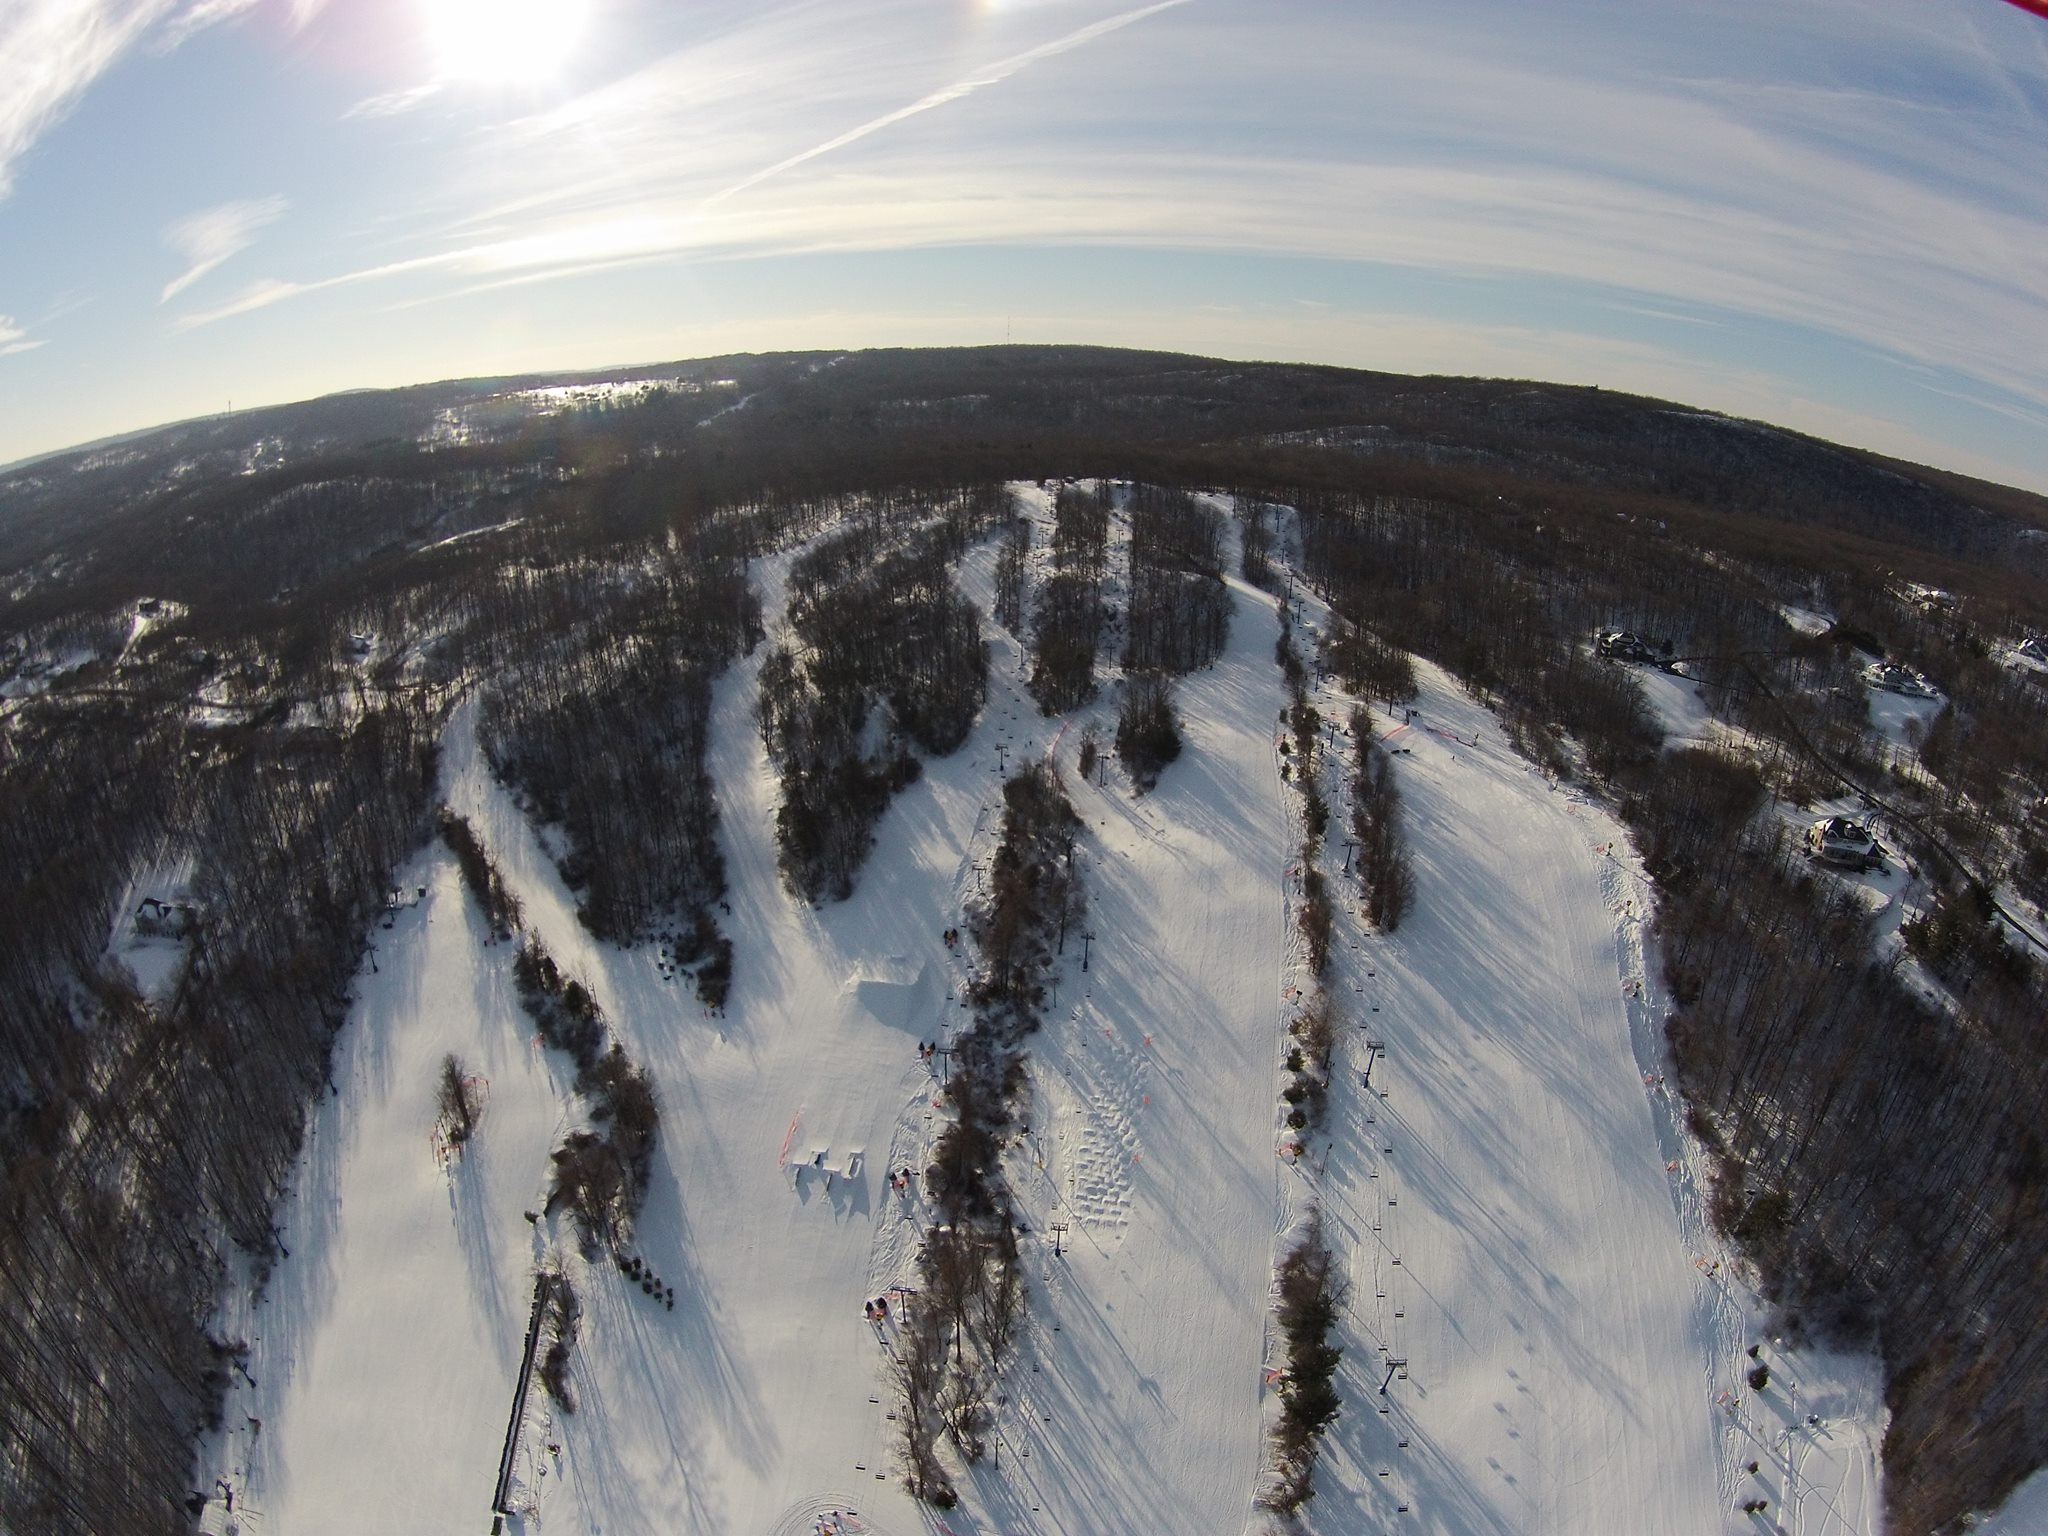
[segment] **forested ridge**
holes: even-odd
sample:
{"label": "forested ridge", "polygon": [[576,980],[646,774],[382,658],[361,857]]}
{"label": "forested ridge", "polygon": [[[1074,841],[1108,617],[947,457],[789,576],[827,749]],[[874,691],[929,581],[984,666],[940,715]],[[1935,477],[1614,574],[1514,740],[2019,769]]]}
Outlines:
{"label": "forested ridge", "polygon": [[[2048,627],[2047,503],[1769,429],[1605,392],[1058,348],[723,359],[644,370],[649,387],[616,403],[547,413],[505,403],[540,379],[438,386],[218,418],[0,474],[0,1348],[0,1500],[10,1529],[187,1531],[193,1437],[216,1416],[238,1341],[213,1335],[216,1298],[239,1253],[259,1272],[277,1256],[273,1220],[341,1025],[401,864],[435,832],[439,734],[470,700],[493,768],[557,834],[562,872],[601,938],[669,937],[709,1004],[747,973],[718,930],[717,792],[703,759],[716,678],[763,643],[761,732],[785,790],[778,835],[790,886],[816,900],[850,890],[888,796],[964,737],[983,701],[982,621],[953,578],[968,547],[995,538],[997,620],[1033,647],[1035,694],[1054,713],[1092,695],[1102,656],[1121,659],[1134,761],[1172,717],[1170,677],[1207,664],[1223,642],[1219,519],[1188,492],[1234,492],[1249,579],[1313,582],[1343,621],[1320,664],[1372,697],[1399,698],[1409,651],[1442,664],[1488,701],[1531,760],[1608,795],[1627,819],[1656,880],[1675,1058],[1695,1127],[1721,1160],[1716,1217],[1757,1262],[1788,1324],[1876,1344],[1888,1379],[1887,1493],[1897,1531],[1946,1529],[2048,1459],[2048,1079],[2042,958],[1999,916],[2048,901],[2048,689],[2007,652]],[[1877,943],[1866,914],[1795,846],[1799,811],[1851,784],[1868,794],[1889,846],[1921,874],[1902,947]],[[1587,644],[1606,627],[1668,641],[1728,735],[1666,752],[1634,671]],[[1880,655],[1925,672],[1947,703],[1904,748],[1873,728],[1861,671]],[[1392,870],[1394,807],[1363,762],[1347,819]],[[753,562],[796,543],[786,633],[763,634]],[[1055,509],[1051,548],[1035,552],[1002,480],[1045,480]],[[1110,546],[1108,477],[1128,482],[1129,565]],[[1788,606],[1833,619],[1818,635],[1788,625]]]}

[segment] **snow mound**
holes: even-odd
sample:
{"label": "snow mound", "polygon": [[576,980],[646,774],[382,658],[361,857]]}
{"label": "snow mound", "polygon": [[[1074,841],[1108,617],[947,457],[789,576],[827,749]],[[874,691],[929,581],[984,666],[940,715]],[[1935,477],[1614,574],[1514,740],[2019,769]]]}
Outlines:
{"label": "snow mound", "polygon": [[1787,625],[1802,635],[1814,636],[1823,634],[1834,627],[1835,620],[1824,613],[1812,609],[1789,605],[1781,605],[1779,611]]}
{"label": "snow mound", "polygon": [[930,1028],[943,992],[929,962],[896,955],[882,961],[864,961],[852,970],[842,990],[842,996],[881,1022],[895,1028],[912,1031]]}

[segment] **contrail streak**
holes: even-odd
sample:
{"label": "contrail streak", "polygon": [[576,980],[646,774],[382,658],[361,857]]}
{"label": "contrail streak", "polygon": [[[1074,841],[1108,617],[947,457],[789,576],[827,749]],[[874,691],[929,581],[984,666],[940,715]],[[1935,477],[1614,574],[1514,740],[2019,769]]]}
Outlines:
{"label": "contrail streak", "polygon": [[827,141],[778,162],[709,197],[703,206],[708,208],[760,184],[788,170],[864,138],[914,116],[965,97],[986,86],[996,84],[1039,61],[1066,52],[1159,13],[1191,2],[1187,0],[1160,0],[1156,3],[1092,24],[1060,38],[988,66],[985,70],[937,90],[906,106],[866,122]]}

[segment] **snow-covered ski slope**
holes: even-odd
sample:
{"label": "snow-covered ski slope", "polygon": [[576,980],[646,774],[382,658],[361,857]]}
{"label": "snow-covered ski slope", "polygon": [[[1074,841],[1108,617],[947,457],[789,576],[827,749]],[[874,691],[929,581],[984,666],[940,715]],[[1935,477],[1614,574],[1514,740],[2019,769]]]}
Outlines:
{"label": "snow-covered ski slope", "polygon": [[[1396,759],[1419,881],[1414,912],[1395,936],[1365,933],[1347,899],[1328,979],[1345,1024],[1326,1132],[1290,1163],[1277,1098],[1289,991],[1307,984],[1291,919],[1299,814],[1275,752],[1282,688],[1272,599],[1233,582],[1234,622],[1224,658],[1176,686],[1188,748],[1148,797],[1073,771],[1080,727],[1114,723],[1109,697],[1068,721],[1041,719],[1023,688],[1024,648],[992,623],[990,700],[969,742],[898,797],[851,901],[813,909],[785,891],[771,838],[778,791],[753,714],[760,652],[719,681],[713,747],[738,971],[729,1013],[709,1017],[652,945],[628,951],[589,940],[534,828],[489,775],[464,716],[450,726],[444,792],[476,824],[549,951],[590,987],[662,1098],[661,1145],[635,1248],[677,1293],[673,1312],[574,1252],[565,1223],[527,1224],[572,1105],[566,1064],[535,1048],[508,969],[438,848],[405,877],[429,895],[381,931],[284,1224],[287,1248],[263,1302],[222,1318],[253,1350],[200,1476],[236,1488],[236,1513],[209,1504],[207,1531],[485,1531],[538,1249],[555,1244],[584,1298],[572,1417],[534,1394],[515,1477],[515,1531],[811,1534],[836,1509],[847,1532],[1259,1532],[1272,1264],[1286,1227],[1316,1200],[1352,1276],[1340,1418],[1328,1441],[1308,1528],[1472,1533],[1755,1531],[1740,1503],[1768,1494],[1766,1524],[1813,1535],[1877,1530],[1877,1394],[1856,1363],[1767,1356],[1780,1385],[1756,1398],[1741,1383],[1756,1323],[1700,1217],[1700,1164],[1659,1084],[1661,999],[1642,945],[1645,892],[1614,822],[1513,755],[1487,712],[1429,667],[1413,722],[1377,718]],[[958,995],[972,956],[944,946],[995,847],[1002,773],[1051,751],[1086,827],[1076,853],[1090,899],[1032,1053],[1033,1098],[1006,1167],[1025,1225],[1031,1318],[1001,1388],[999,1467],[955,1468],[964,1503],[941,1517],[902,1492],[884,1349],[862,1303],[915,1279],[915,1248],[930,1213],[886,1171],[924,1166],[942,1061],[917,1049],[966,1026]],[[490,1083],[477,1141],[444,1173],[429,1147],[435,1069],[451,1049]],[[993,544],[964,561],[961,586],[988,612]],[[790,554],[755,566],[772,629]],[[1335,801],[1326,868],[1341,892],[1343,802]],[[1351,702],[1325,687],[1317,706],[1341,721]],[[1387,1050],[1360,1086],[1368,1035]]]}
{"label": "snow-covered ski slope", "polygon": [[[1343,1115],[1325,1203],[1354,1243],[1355,1318],[1370,1345],[1410,1364],[1384,1396],[1389,1414],[1352,1414],[1338,1440],[1352,1469],[1328,1503],[1355,1502],[1362,1520],[1405,1502],[1422,1530],[1520,1532],[1616,1528],[1671,1533],[1720,1531],[1724,1521],[1704,1343],[1717,1332],[1696,1310],[1708,1299],[1676,1223],[1645,1084],[1636,1064],[1615,921],[1640,894],[1610,849],[1614,828],[1529,770],[1485,711],[1427,669],[1416,721],[1395,730],[1421,897],[1397,934],[1346,952],[1340,962],[1385,1050],[1365,1102],[1371,1124]],[[1346,1398],[1375,1397],[1383,1376],[1361,1350]]]}
{"label": "snow-covered ski slope", "polygon": [[[1090,903],[1086,973],[1072,935],[1058,1002],[1032,1046],[1035,1098],[1029,1139],[1008,1167],[1026,1222],[1040,1238],[1032,1271],[1036,1293],[1030,1340],[1007,1388],[1017,1410],[1005,1434],[1006,1471],[971,1481],[986,1523],[954,1528],[1059,1532],[1140,1531],[1175,1522],[1192,1529],[1236,1530],[1245,1520],[1261,1455],[1261,1363],[1278,1194],[1272,1131],[1278,1039],[1272,998],[1285,941],[1279,879],[1287,854],[1271,732],[1281,697],[1272,653],[1279,629],[1269,601],[1241,590],[1226,654],[1176,688],[1186,747],[1152,794],[1134,798],[1111,772],[1107,788],[1078,779],[1072,731],[1061,755],[1070,796],[1088,831],[1080,861]],[[1055,1222],[1066,1225],[1057,1259],[1042,1238]],[[1113,712],[1099,708],[1105,741],[1113,732]],[[996,670],[1014,674],[1018,661],[1002,655]]]}
{"label": "snow-covered ski slope", "polygon": [[[489,1501],[533,1288],[534,1238],[521,1213],[537,1207],[547,1155],[566,1127],[559,1065],[535,1049],[488,928],[466,898],[452,861],[435,852],[405,872],[407,898],[424,882],[427,895],[393,913],[356,985],[357,1003],[336,1055],[332,1092],[316,1107],[293,1198],[280,1215],[284,1256],[259,1300],[232,1300],[218,1332],[251,1345],[210,1464],[202,1461],[200,1488],[217,1494],[202,1528],[215,1532],[468,1530]],[[432,1140],[437,1075],[450,1051],[484,1084],[484,1109],[475,1141],[447,1172]],[[232,1512],[219,1494],[234,1490]]]}

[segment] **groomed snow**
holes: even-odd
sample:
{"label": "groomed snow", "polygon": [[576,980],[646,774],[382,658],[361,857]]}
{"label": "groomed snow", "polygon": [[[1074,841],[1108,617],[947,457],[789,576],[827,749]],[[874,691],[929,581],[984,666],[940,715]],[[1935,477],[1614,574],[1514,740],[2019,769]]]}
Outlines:
{"label": "groomed snow", "polygon": [[[333,1092],[316,1106],[295,1193],[281,1214],[282,1258],[259,1302],[234,1301],[219,1330],[250,1345],[246,1376],[236,1380],[203,1490],[221,1476],[237,1497],[232,1515],[219,1497],[208,1508],[202,1530],[286,1533],[483,1530],[532,1293],[535,1247],[521,1211],[536,1208],[547,1154],[566,1126],[557,1066],[534,1048],[504,967],[449,858],[435,851],[404,872],[408,891],[427,885],[426,899],[394,914],[356,988],[357,1003],[336,1055]],[[485,1107],[475,1139],[459,1160],[444,1168],[432,1141],[436,1079],[448,1051],[484,1083]]]}
{"label": "groomed snow", "polygon": [[[677,1293],[673,1312],[566,1248],[585,1306],[573,1415],[531,1412],[513,1530],[810,1534],[835,1509],[849,1532],[1257,1532],[1271,1265],[1285,1225],[1319,1198],[1353,1280],[1339,1418],[1306,1516],[1311,1530],[1470,1533],[1754,1531],[1741,1499],[1764,1492],[1788,1531],[1874,1533],[1881,1412],[1868,1362],[1769,1354],[1778,1385],[1758,1398],[1740,1384],[1760,1324],[1701,1218],[1704,1168],[1660,1082],[1662,1005],[1643,943],[1646,888],[1614,821],[1516,758],[1486,712],[1430,667],[1412,724],[1386,718],[1418,867],[1418,904],[1397,936],[1364,935],[1348,898],[1329,982],[1346,1020],[1328,1131],[1298,1167],[1284,1159],[1277,1097],[1288,989],[1303,983],[1289,901],[1300,832],[1274,749],[1282,691],[1272,600],[1234,583],[1235,621],[1223,660],[1176,687],[1189,747],[1151,796],[1076,781],[1076,724],[1042,720],[1022,690],[1019,645],[991,624],[992,693],[971,740],[897,799],[853,899],[814,910],[783,889],[771,837],[777,792],[753,715],[759,652],[718,683],[713,743],[738,976],[729,1014],[709,1017],[652,946],[626,951],[587,938],[532,826],[490,777],[460,716],[445,753],[448,798],[477,825],[555,959],[589,984],[662,1098],[662,1141],[636,1249]],[[445,855],[427,853],[405,879],[428,895],[382,930],[283,1222],[288,1249],[260,1304],[234,1303],[220,1325],[251,1340],[250,1373],[203,1465],[230,1478],[251,1531],[484,1530],[540,1246],[568,1237],[537,1211],[548,1155],[572,1113],[564,1063],[535,1048],[509,982],[510,947],[490,944]],[[913,1276],[923,1202],[889,1189],[885,1169],[924,1166],[941,1061],[918,1052],[967,1024],[957,998],[968,958],[943,945],[994,846],[1002,772],[1054,748],[1079,812],[1091,941],[1070,933],[1057,1001],[1034,1042],[1030,1131],[1008,1156],[1034,1292],[1026,1338],[1003,1386],[1000,1464],[960,1472],[964,1506],[939,1518],[902,1493],[881,1339],[861,1304]],[[490,1081],[478,1140],[445,1172],[428,1142],[435,1071],[450,1049]],[[987,611],[993,543],[969,554],[961,584]],[[780,611],[788,554],[755,567],[770,618]],[[1368,1094],[1358,1084],[1368,1030],[1388,1046]],[[1326,866],[1340,888],[1342,805]],[[1386,1358],[1407,1359],[1377,1412]]]}
{"label": "groomed snow", "polygon": [[[1663,1082],[1662,999],[1645,941],[1649,888],[1617,822],[1573,789],[1555,787],[1508,748],[1498,723],[1439,670],[1421,663],[1414,719],[1377,714],[1374,727],[1395,758],[1417,870],[1417,909],[1394,936],[1361,935],[1352,913],[1329,982],[1386,1049],[1319,1149],[1324,1213],[1351,1246],[1355,1343],[1339,1381],[1347,1406],[1308,1523],[1319,1531],[1402,1528],[1453,1533],[1619,1530],[1682,1533],[1753,1528],[1737,1506],[1762,1495],[1788,1531],[1876,1530],[1876,1439],[1865,1426],[1878,1407],[1868,1361],[1810,1366],[1847,1422],[1793,1436],[1789,1451],[1800,1485],[1786,1493],[1745,1469],[1784,1393],[1750,1394],[1739,1377],[1762,1323],[1703,1220],[1704,1165]],[[1366,1030],[1353,1031],[1348,1077],[1361,1085]],[[1324,712],[1348,715],[1352,702],[1325,687]]]}

